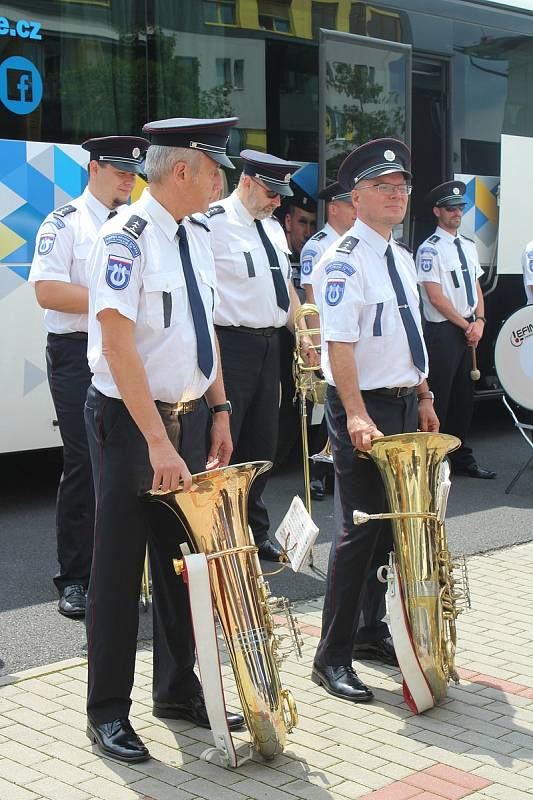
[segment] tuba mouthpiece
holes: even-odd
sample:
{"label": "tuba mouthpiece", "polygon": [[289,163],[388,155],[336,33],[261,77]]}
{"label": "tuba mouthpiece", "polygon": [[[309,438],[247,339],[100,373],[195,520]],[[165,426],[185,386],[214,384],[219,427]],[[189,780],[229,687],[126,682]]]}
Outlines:
{"label": "tuba mouthpiece", "polygon": [[355,526],[365,524],[371,519],[371,515],[365,512],[357,510],[353,510],[353,522]]}

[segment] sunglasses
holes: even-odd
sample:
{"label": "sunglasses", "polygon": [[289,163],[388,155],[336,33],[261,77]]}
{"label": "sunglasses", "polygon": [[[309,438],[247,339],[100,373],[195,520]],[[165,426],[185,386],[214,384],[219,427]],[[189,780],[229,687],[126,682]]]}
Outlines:
{"label": "sunglasses", "polygon": [[267,189],[263,183],[255,178],[251,176],[250,176],[252,181],[259,185],[264,191],[268,199],[273,199],[281,195],[279,192],[275,192]]}
{"label": "sunglasses", "polygon": [[443,209],[448,212],[463,211],[464,211],[465,205],[456,205],[454,206],[442,206]]}

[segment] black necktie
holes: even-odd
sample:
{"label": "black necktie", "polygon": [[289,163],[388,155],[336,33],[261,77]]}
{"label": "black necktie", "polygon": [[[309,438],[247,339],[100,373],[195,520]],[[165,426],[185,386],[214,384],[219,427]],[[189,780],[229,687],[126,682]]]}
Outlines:
{"label": "black necktie", "polygon": [[395,292],[402,321],[406,333],[414,365],[424,374],[426,367],[424,349],[421,336],[416,325],[414,318],[407,302],[405,291],[396,267],[391,247],[389,245],[385,252],[389,275]]}
{"label": "black necktie", "polygon": [[287,311],[289,307],[289,296],[286,284],[281,270],[279,264],[275,249],[265,232],[260,220],[255,220],[259,235],[266,252],[268,259],[274,286],[275,290],[277,304],[283,311]]}
{"label": "black necktie", "polygon": [[213,365],[213,350],[205,310],[192,265],[185,228],[181,226],[178,228],[179,248],[180,256],[187,289],[189,303],[193,319],[196,337],[198,366],[206,378],[210,377]]}
{"label": "black necktie", "polygon": [[454,239],[454,243],[457,249],[466,290],[467,297],[467,301],[470,307],[473,308],[475,304],[472,283],[465,255],[461,245],[460,238]]}
{"label": "black necktie", "polygon": [[113,219],[112,218],[117,215],[118,212],[115,210],[111,210],[109,214],[108,213],[107,220]]}

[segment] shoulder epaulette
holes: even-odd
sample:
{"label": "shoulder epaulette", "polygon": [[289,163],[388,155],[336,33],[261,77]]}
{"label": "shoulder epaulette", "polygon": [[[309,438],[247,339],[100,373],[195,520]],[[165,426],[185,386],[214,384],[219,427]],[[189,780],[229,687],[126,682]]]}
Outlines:
{"label": "shoulder epaulette", "polygon": [[53,211],[53,215],[57,217],[64,217],[71,213],[78,211],[76,207],[72,205],[65,205]]}
{"label": "shoulder epaulette", "polygon": [[196,216],[192,215],[191,215],[187,217],[189,221],[204,228],[207,232],[210,232],[210,229],[207,224]]}
{"label": "shoulder epaulette", "polygon": [[434,234],[427,239],[427,241],[433,244],[437,243],[440,239],[440,238],[438,235]]}
{"label": "shoulder epaulette", "polygon": [[413,252],[409,246],[403,242],[398,240],[394,240],[397,245],[406,250],[411,254]]}
{"label": "shoulder epaulette", "polygon": [[326,237],[327,233],[324,231],[318,231],[315,235],[311,237],[311,240],[319,241]]}
{"label": "shoulder epaulette", "polygon": [[139,238],[147,224],[147,220],[144,219],[136,215],[132,215],[124,225],[122,229],[129,234],[135,239]]}
{"label": "shoulder epaulette", "polygon": [[221,205],[217,205],[209,208],[210,209],[206,212],[206,216],[209,218],[216,215],[221,214],[226,212],[225,208]]}
{"label": "shoulder epaulette", "polygon": [[473,239],[462,234],[460,234],[461,238],[462,238],[474,244],[475,244],[475,241]]}
{"label": "shoulder epaulette", "polygon": [[349,236],[344,239],[336,249],[335,251],[347,254],[351,253],[354,248],[355,248],[359,241],[356,237]]}

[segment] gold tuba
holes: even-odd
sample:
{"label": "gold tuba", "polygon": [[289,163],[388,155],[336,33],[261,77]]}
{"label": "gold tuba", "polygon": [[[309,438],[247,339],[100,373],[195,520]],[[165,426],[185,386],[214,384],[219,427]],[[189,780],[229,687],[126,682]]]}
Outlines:
{"label": "gold tuba", "polygon": [[[391,555],[391,570],[395,570],[400,586],[396,588],[403,596],[412,648],[432,696],[429,707],[445,697],[449,680],[459,681],[455,666],[456,636],[455,620],[464,609],[470,605],[464,556],[454,561],[449,553],[444,523],[449,483],[449,465],[444,460],[446,454],[461,445],[458,438],[445,434],[417,432],[384,437],[374,440],[369,455],[378,467],[385,487],[390,513],[368,515],[354,510],[354,524],[362,524],[371,519],[392,519],[394,551]],[[404,677],[404,694],[408,703],[406,672],[395,640],[399,663]],[[459,575],[454,574],[454,568],[461,570]],[[389,574],[389,593],[392,588]]]}
{"label": "gold tuba", "polygon": [[[255,477],[271,467],[271,462],[255,462],[230,466],[194,475],[191,491],[149,492],[148,499],[169,509],[180,521],[188,534],[190,551],[206,553],[207,557],[214,604],[230,657],[246,722],[252,738],[252,746],[267,760],[282,752],[288,734],[297,725],[298,719],[295,703],[289,691],[281,687],[278,667],[286,653],[281,647],[281,638],[275,634],[272,612],[285,613],[294,644],[301,656],[301,640],[291,608],[286,598],[273,598],[261,573],[256,547],[249,531],[247,519],[247,500],[250,487]],[[177,575],[183,572],[183,560],[173,559]]]}

